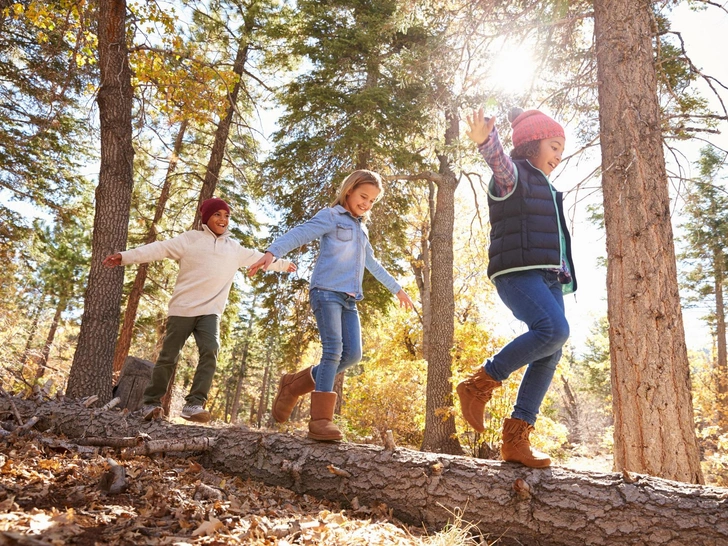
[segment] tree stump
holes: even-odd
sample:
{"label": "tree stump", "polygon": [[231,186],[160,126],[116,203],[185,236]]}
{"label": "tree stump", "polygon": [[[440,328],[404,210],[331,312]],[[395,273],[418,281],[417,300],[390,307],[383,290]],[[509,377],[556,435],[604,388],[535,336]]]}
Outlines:
{"label": "tree stump", "polygon": [[114,396],[119,397],[121,401],[118,406],[121,409],[126,408],[131,412],[137,410],[142,404],[143,393],[150,380],[154,363],[143,359],[131,356],[127,356],[120,376],[119,381],[114,390]]}

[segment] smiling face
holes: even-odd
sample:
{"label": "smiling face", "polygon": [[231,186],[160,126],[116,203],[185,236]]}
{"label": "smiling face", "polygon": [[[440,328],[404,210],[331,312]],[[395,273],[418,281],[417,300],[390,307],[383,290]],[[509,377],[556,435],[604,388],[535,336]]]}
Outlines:
{"label": "smiling face", "polygon": [[560,164],[565,145],[565,139],[559,136],[541,140],[538,154],[534,157],[530,159],[531,164],[548,176],[552,173],[555,168]]}
{"label": "smiling face", "polygon": [[370,210],[380,194],[380,189],[373,184],[364,183],[357,186],[347,194],[345,207],[350,213],[356,217],[360,217]]}
{"label": "smiling face", "polygon": [[225,210],[217,210],[208,220],[207,225],[210,230],[217,236],[222,235],[226,230],[228,226],[230,217],[230,213]]}

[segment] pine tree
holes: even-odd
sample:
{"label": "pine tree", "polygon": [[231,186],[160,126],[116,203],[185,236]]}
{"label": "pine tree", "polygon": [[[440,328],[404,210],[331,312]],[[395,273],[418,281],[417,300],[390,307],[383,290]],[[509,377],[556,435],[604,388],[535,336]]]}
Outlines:
{"label": "pine tree", "polygon": [[707,319],[713,330],[717,350],[714,364],[715,384],[718,400],[719,421],[724,429],[728,426],[728,408],[725,403],[728,392],[728,368],[726,344],[726,315],[724,299],[724,290],[728,260],[725,250],[728,246],[728,196],[724,182],[718,175],[725,165],[726,155],[718,152],[712,147],[703,147],[699,163],[699,177],[687,188],[685,212],[688,219],[682,226],[685,233],[683,239],[686,246],[681,256],[688,264],[684,285],[689,290],[701,301],[713,300],[713,311]]}

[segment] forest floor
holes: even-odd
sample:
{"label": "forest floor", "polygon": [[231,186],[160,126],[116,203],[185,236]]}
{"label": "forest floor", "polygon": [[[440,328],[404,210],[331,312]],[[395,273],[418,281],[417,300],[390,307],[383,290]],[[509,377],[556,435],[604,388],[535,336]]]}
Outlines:
{"label": "forest floor", "polygon": [[[319,544],[343,546],[355,545],[452,546],[489,545],[498,543],[497,537],[482,537],[475,527],[454,514],[448,528],[436,531],[407,525],[396,519],[386,505],[345,508],[336,503],[220,473],[203,467],[195,458],[164,455],[131,455],[116,448],[79,446],[52,434],[32,430],[28,433],[0,435],[0,546],[121,545],[308,545]],[[581,456],[572,458],[564,465],[574,469],[611,471],[611,459]]]}
{"label": "forest floor", "polygon": [[[70,445],[63,438],[35,432],[22,436],[10,435],[0,439],[0,546],[73,545],[83,546],[124,545],[304,545],[321,544],[346,546],[353,545],[488,545],[497,543],[497,539],[485,539],[453,513],[453,525],[436,533],[406,525],[394,518],[386,506],[359,506],[356,510],[344,509],[337,504],[284,489],[221,474],[202,467],[195,459],[161,455],[120,457],[119,451],[109,448],[86,448]],[[124,489],[115,495],[108,492],[114,481],[111,471],[116,464],[124,468]]]}

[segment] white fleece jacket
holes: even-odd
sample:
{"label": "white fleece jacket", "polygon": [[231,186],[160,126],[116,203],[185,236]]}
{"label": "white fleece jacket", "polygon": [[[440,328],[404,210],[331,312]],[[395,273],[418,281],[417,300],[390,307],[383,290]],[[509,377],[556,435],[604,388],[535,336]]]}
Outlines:
{"label": "white fleece jacket", "polygon": [[[221,316],[226,304],[233,279],[239,268],[250,266],[263,256],[261,252],[242,247],[238,242],[230,238],[229,231],[218,237],[205,225],[202,231],[188,231],[170,239],[155,242],[122,252],[122,265],[150,262],[168,258],[179,262],[179,271],[168,311],[169,315],[188,317],[215,314]],[[275,271],[287,271],[291,261],[281,259],[274,262],[269,269]]]}

